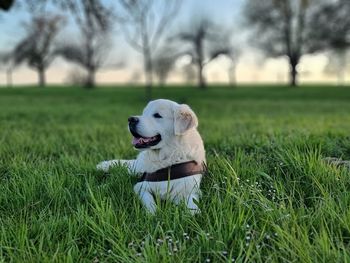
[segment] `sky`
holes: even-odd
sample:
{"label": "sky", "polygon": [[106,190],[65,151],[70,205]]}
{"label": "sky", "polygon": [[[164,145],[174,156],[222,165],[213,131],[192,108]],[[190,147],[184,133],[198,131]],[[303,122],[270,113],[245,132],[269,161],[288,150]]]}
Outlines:
{"label": "sky", "polygon": [[[242,8],[244,0],[184,0],[181,11],[174,24],[182,25],[194,18],[197,13],[204,13],[219,24],[234,30],[234,41],[242,47],[243,53],[238,62],[236,69],[236,78],[238,83],[288,83],[288,64],[286,58],[270,59],[264,59],[258,51],[249,47],[249,42],[243,42],[247,33],[242,26]],[[97,82],[101,84],[126,83],[134,81],[143,81],[142,68],[142,56],[129,47],[125,41],[120,31],[116,29],[113,33],[113,46],[108,55],[111,62],[125,64],[124,68],[107,68],[100,71],[97,75]],[[0,15],[0,52],[10,50],[24,33],[23,23],[29,20],[30,16],[26,10],[16,8],[7,13],[3,12]],[[315,56],[303,56],[300,66],[300,81],[304,83],[317,82],[336,82],[336,77],[324,75],[324,68],[328,62],[328,58],[323,54]],[[224,57],[220,57],[206,66],[205,73],[207,80],[214,83],[227,83],[229,78],[230,61]],[[47,72],[47,79],[50,84],[61,84],[67,82],[67,74],[75,70],[76,66],[57,58]],[[13,77],[14,84],[32,84],[37,82],[37,73],[24,65],[15,70]],[[61,41],[76,35],[76,29],[73,23],[69,23],[59,37]],[[175,83],[182,81],[181,60],[169,78],[169,81]],[[0,67],[0,85],[4,85],[6,81],[6,74]],[[114,0],[105,0],[109,4]]]}

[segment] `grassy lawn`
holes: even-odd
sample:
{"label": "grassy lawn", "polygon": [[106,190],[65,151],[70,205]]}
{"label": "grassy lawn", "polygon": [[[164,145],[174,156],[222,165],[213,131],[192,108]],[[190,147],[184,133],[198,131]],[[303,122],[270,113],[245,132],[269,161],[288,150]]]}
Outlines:
{"label": "grassy lawn", "polygon": [[94,169],[99,161],[115,158],[133,158],[138,153],[131,147],[131,138],[127,130],[127,116],[140,113],[145,104],[141,88],[100,88],[90,91],[75,88],[21,89],[0,89],[0,262],[210,262],[320,262],[350,262],[350,175],[348,170],[326,164],[321,158],[332,156],[350,160],[350,89],[345,87],[304,87],[297,89],[282,87],[244,87],[236,89],[221,87],[211,87],[205,92],[192,88],[157,89],[153,96],[171,99],[189,104],[199,116],[200,125],[199,129],[205,142],[210,173],[202,182],[203,195],[200,204],[202,213],[195,216],[189,215],[184,207],[176,207],[169,203],[162,203],[162,209],[154,216],[148,215],[133,192],[133,185],[137,179],[129,177],[125,168],[115,168],[107,175]]}

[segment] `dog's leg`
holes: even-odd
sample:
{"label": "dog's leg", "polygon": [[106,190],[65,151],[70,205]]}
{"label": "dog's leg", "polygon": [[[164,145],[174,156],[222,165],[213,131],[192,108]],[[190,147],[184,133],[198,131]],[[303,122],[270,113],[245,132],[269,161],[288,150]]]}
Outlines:
{"label": "dog's leg", "polygon": [[156,212],[156,204],[152,194],[150,192],[146,191],[142,193],[140,193],[140,198],[145,207],[146,207],[147,211],[153,214]]}
{"label": "dog's leg", "polygon": [[134,186],[134,192],[138,194],[140,198],[141,201],[146,208],[149,213],[154,214],[156,210],[156,204],[153,196],[149,191],[144,188],[143,188],[141,183],[139,183]]}
{"label": "dog's leg", "polygon": [[112,166],[122,165],[126,166],[131,174],[132,172],[133,174],[135,167],[135,160],[111,160],[107,161],[104,161],[99,163],[96,167],[99,170],[101,170],[105,172],[108,172],[110,168],[114,167]]}

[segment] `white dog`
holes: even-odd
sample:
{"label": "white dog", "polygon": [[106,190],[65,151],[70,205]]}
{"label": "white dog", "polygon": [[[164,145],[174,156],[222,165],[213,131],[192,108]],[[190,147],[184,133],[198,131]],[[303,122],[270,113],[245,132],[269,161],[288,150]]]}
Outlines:
{"label": "white dog", "polygon": [[140,197],[142,202],[149,212],[154,213],[156,210],[155,198],[169,199],[177,204],[183,200],[192,213],[200,212],[196,204],[200,196],[200,183],[205,170],[205,152],[202,139],[197,130],[198,120],[194,112],[187,105],[174,102],[169,100],[159,99],[160,100],[151,101],[144,110],[142,116],[134,116],[129,118],[129,130],[133,136],[132,144],[137,149],[142,150],[139,154],[136,160],[118,160],[104,161],[97,165],[97,169],[107,171],[114,165],[126,165],[132,173],[142,174],[141,180],[134,186],[134,190]]}

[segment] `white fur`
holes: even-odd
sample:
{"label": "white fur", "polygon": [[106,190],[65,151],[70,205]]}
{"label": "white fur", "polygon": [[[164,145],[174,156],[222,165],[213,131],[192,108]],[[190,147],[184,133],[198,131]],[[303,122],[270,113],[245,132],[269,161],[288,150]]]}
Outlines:
{"label": "white fur", "polygon": [[[144,137],[151,137],[160,134],[162,138],[161,143],[141,151],[135,160],[114,160],[101,162],[97,165],[97,169],[107,171],[114,165],[124,165],[128,167],[131,172],[141,174],[145,172],[151,173],[163,168],[179,163],[190,161],[195,161],[200,164],[206,162],[205,157],[205,151],[201,137],[197,130],[198,121],[196,116],[189,106],[182,104],[180,105],[175,102],[168,100],[161,99],[152,101],[146,106],[141,116],[135,116],[140,119],[137,128],[137,132]],[[196,204],[200,195],[200,190],[199,188],[202,176],[201,174],[195,175],[165,182],[139,182],[134,187],[134,191],[139,195],[142,202],[149,212],[154,213],[156,209],[156,205],[153,195],[154,193],[162,199],[169,199],[177,204],[183,200],[192,213],[200,211]],[[158,119],[152,115],[158,113],[163,117]]]}

